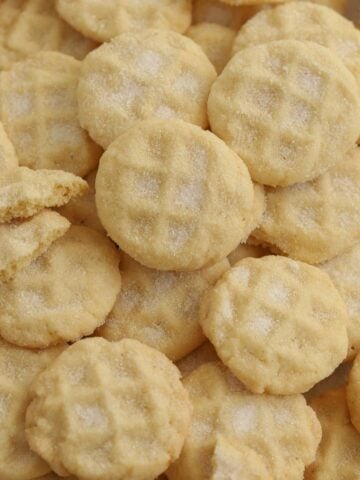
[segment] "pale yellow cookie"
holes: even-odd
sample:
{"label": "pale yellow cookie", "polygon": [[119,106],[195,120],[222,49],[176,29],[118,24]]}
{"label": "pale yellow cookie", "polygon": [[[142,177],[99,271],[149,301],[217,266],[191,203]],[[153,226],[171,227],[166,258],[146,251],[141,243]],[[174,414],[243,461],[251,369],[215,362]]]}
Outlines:
{"label": "pale yellow cookie", "polygon": [[206,290],[213,285],[229,267],[229,261],[225,259],[208,268],[192,272],[162,272],[150,269],[143,266],[124,254],[121,260],[121,267],[122,287],[116,302],[105,323],[98,331],[98,335],[115,342],[124,338],[132,338],[142,342],[166,354],[173,362],[188,354],[204,342],[205,338],[199,324],[199,312],[200,302]]}
{"label": "pale yellow cookie", "polygon": [[16,274],[15,273],[25,267],[47,250],[52,243],[66,233],[70,226],[70,222],[59,214],[48,210],[44,210],[31,218],[23,221],[16,221],[9,224],[0,224],[0,281],[7,281]]}
{"label": "pale yellow cookie", "polygon": [[246,163],[254,181],[271,186],[285,186],[313,179],[341,161],[346,153],[356,142],[360,134],[360,95],[354,78],[334,53],[315,43],[284,40],[247,48],[233,57],[211,89],[208,104],[209,119],[212,131],[226,142]]}
{"label": "pale yellow cookie", "polygon": [[33,400],[26,414],[26,432],[31,448],[43,457],[58,475],[65,476],[71,474],[89,480],[141,480],[155,478],[179,457],[189,426],[191,409],[187,393],[181,383],[179,370],[161,353],[134,340],[127,339],[120,342],[108,342],[103,339],[93,338],[79,341],[64,352],[46,371],[39,375],[32,389]]}
{"label": "pale yellow cookie", "polygon": [[113,306],[120,289],[121,279],[118,267],[119,255],[117,250],[110,240],[97,232],[85,227],[72,226],[65,235],[52,244],[47,251],[28,266],[17,272],[9,282],[0,284],[0,335],[11,343],[31,348],[42,348],[55,344],[73,341],[90,334],[103,323]]}
{"label": "pale yellow cookie", "polygon": [[31,451],[25,437],[25,411],[31,400],[29,388],[39,373],[45,369],[63,351],[63,347],[52,348],[45,350],[28,350],[13,346],[0,339],[0,479],[5,480],[32,480],[50,471],[49,467],[38,455]]}
{"label": "pale yellow cookie", "polygon": [[202,22],[219,24],[233,29],[233,30],[238,31],[242,25],[258,11],[258,7],[254,6],[245,6],[237,7],[226,4],[218,0],[193,0],[193,24],[204,23]]}
{"label": "pale yellow cookie", "polygon": [[[193,413],[191,427],[179,460],[167,471],[168,480],[209,480],[213,472],[213,465],[219,461],[219,451],[218,438],[219,434],[232,446],[231,457],[243,462],[245,447],[253,452],[244,468],[261,468],[260,462],[254,465],[252,457],[258,454],[268,472],[260,480],[302,480],[305,465],[309,465],[314,459],[321,436],[320,426],[312,409],[308,407],[302,395],[283,396],[261,395],[249,393],[239,381],[219,362],[203,364],[184,379],[184,384],[189,393],[193,408]],[[229,479],[251,478],[253,477],[235,475],[224,478]]]}
{"label": "pale yellow cookie", "polygon": [[200,318],[200,323],[205,334],[213,344],[220,358],[248,389],[256,393],[267,392],[280,395],[305,392],[332,373],[335,369],[346,357],[348,347],[346,306],[327,274],[315,267],[280,256],[266,256],[258,259],[245,258],[230,269],[204,297]]}
{"label": "pale yellow cookie", "polygon": [[0,70],[8,68],[17,61],[24,60],[27,56],[43,50],[58,51],[81,59],[89,52],[97,46],[95,42],[82,36],[58,16],[54,6],[55,0],[1,0],[0,5]]}
{"label": "pale yellow cookie", "polygon": [[191,0],[112,0],[104,2],[103,0],[56,0],[57,10],[63,19],[86,36],[101,42],[109,41],[114,37],[128,31],[141,30],[146,28],[169,29],[183,33],[189,26],[191,22]]}
{"label": "pale yellow cookie", "polygon": [[231,28],[211,23],[201,23],[196,25],[191,26],[187,32],[186,35],[201,47],[208,57],[209,59],[216,69],[216,70],[219,75],[230,59],[232,50],[232,46],[235,38],[235,33]]}
{"label": "pale yellow cookie", "polygon": [[123,132],[138,121],[152,117],[164,119],[181,119],[205,128],[208,124],[206,104],[210,88],[216,77],[215,69],[200,47],[190,39],[175,32],[150,29],[142,32],[126,33],[115,38],[109,43],[103,45],[87,56],[82,66],[82,73],[78,91],[80,124],[87,129],[94,140],[105,148]]}
{"label": "pale yellow cookie", "polygon": [[97,164],[102,150],[91,140],[86,132],[81,128],[77,117],[78,111],[76,95],[80,72],[80,62],[69,56],[56,52],[41,52],[13,66],[11,70],[0,73],[0,119],[3,123],[6,131],[16,150],[20,165],[36,169],[43,168],[64,170],[82,176],[90,172]]}
{"label": "pale yellow cookie", "polygon": [[67,172],[50,170],[32,170],[25,167],[4,170],[0,176],[0,223],[9,222],[14,219],[25,218],[32,216],[41,211],[43,208],[60,206],[66,204],[71,198],[82,195],[87,192],[88,186],[86,182],[79,177]]}
{"label": "pale yellow cookie", "polygon": [[225,257],[236,247],[246,231],[253,203],[253,186],[246,167],[239,157],[214,135],[196,126],[177,120],[156,120],[152,119],[134,126],[121,135],[108,149],[101,159],[96,180],[96,202],[99,218],[110,236],[124,251],[144,265],[161,270],[194,270],[211,265]]}
{"label": "pale yellow cookie", "polygon": [[356,429],[360,432],[360,358],[359,353],[355,359],[349,375],[349,379],[347,387],[347,401],[349,409],[351,419],[352,423]]}
{"label": "pale yellow cookie", "polygon": [[219,357],[218,357],[214,348],[209,341],[205,341],[202,345],[188,355],[177,362],[176,365],[179,369],[183,377],[184,377],[193,372],[197,368],[203,364],[215,361],[219,361]]}
{"label": "pale yellow cookie", "polygon": [[273,244],[288,255],[293,258],[314,264],[324,262],[340,254],[360,241],[360,148],[354,148],[340,163],[325,174],[311,182],[268,191],[267,198],[267,207],[260,227],[253,234],[258,241]]}
{"label": "pale yellow cookie", "polygon": [[18,159],[16,155],[15,150],[7,135],[1,122],[0,123],[0,173],[7,168],[14,168],[18,166]]}
{"label": "pale yellow cookie", "polygon": [[318,417],[322,428],[322,438],[315,462],[306,469],[305,476],[305,480],[357,480],[360,476],[360,435],[351,424],[348,409],[346,403],[346,398],[345,389],[340,389],[327,392],[311,401],[311,405]]}

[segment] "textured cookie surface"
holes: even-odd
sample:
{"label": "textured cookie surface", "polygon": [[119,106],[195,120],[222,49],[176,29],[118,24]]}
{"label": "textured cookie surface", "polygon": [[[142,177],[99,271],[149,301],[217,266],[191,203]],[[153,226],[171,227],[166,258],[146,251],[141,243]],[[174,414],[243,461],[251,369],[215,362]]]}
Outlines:
{"label": "textured cookie surface", "polygon": [[349,375],[349,379],[347,387],[347,402],[349,409],[351,419],[352,423],[359,433],[360,431],[360,357],[358,354],[354,362]]}
{"label": "textured cookie surface", "polygon": [[0,122],[0,171],[2,171],[6,168],[14,168],[18,166],[18,159],[16,155],[15,150],[9,138],[6,133],[2,124]]}
{"label": "textured cookie surface", "polygon": [[121,279],[118,267],[119,259],[118,251],[111,241],[102,235],[85,227],[72,226],[64,236],[52,244],[48,250],[28,266],[20,271],[7,283],[0,283],[0,335],[12,343],[32,348],[43,348],[53,344],[76,340],[91,333],[104,322],[115,301],[120,289]]}
{"label": "textured cookie surface", "polygon": [[246,162],[253,180],[267,185],[284,186],[313,179],[340,161],[357,140],[360,132],[360,97],[356,82],[351,74],[333,52],[317,44],[290,40],[284,40],[247,48],[234,56],[212,87],[208,103],[209,119],[212,131],[225,141]]}
{"label": "textured cookie surface", "polygon": [[198,127],[181,121],[149,120],[130,128],[112,144],[101,159],[96,180],[96,202],[99,218],[110,236],[124,251],[144,265],[161,270],[196,270],[222,259],[236,247],[245,232],[253,203],[253,187],[246,166],[223,142],[210,132],[205,132]]}
{"label": "textured cookie surface", "polygon": [[280,256],[267,256],[258,259],[248,258],[242,260],[229,270],[207,294],[203,302],[200,322],[205,334],[213,344],[220,358],[243,383],[252,391],[259,393],[268,392],[276,394],[304,393],[321,380],[331,374],[346,356],[348,347],[347,330],[347,314],[345,304],[327,275],[318,268]]}
{"label": "textured cookie surface", "polygon": [[76,93],[80,71],[80,62],[69,56],[56,52],[41,52],[13,66],[12,70],[1,72],[0,77],[0,118],[17,154],[20,165],[36,169],[40,168],[65,170],[81,176],[85,175],[95,168],[101,153],[101,149],[93,143],[86,132],[80,127],[77,116],[77,104]]}
{"label": "textured cookie surface", "polygon": [[210,88],[216,77],[216,71],[200,47],[188,38],[171,31],[149,29],[142,32],[126,33],[103,45],[87,56],[82,66],[82,75],[79,85],[78,95],[79,103],[79,116],[81,125],[88,130],[94,140],[105,148],[125,130],[137,121],[152,117],[168,119],[177,118],[205,127],[208,123],[206,109],[206,103]]}
{"label": "textured cookie surface", "polygon": [[[313,461],[321,435],[320,426],[313,411],[307,406],[304,398],[300,395],[284,396],[260,395],[249,393],[221,363],[214,362],[201,366],[184,379],[184,384],[189,393],[193,408],[191,427],[179,460],[167,471],[169,480],[186,480],[190,479],[207,480],[213,475],[212,465],[219,453],[215,451],[219,433],[236,450],[239,444],[240,449],[236,456],[240,463],[243,458],[244,446],[260,456],[269,474],[261,478],[276,480],[302,480],[304,467]],[[226,478],[241,478],[241,476],[225,477]],[[251,467],[249,460],[245,466]]]}
{"label": "textured cookie surface", "polygon": [[88,37],[101,42],[107,41],[118,35],[131,30],[140,30],[147,28],[169,29],[183,33],[191,23],[191,0],[143,0],[139,1],[129,0],[112,0],[105,2],[101,0],[57,0],[57,9],[59,13],[68,23]]}
{"label": "textured cookie surface", "polygon": [[113,478],[128,480],[139,480],[154,478],[162,472],[179,456],[190,421],[190,406],[187,394],[180,381],[179,371],[163,354],[136,341],[128,339],[113,343],[96,338],[79,341],[60,356],[33,384],[33,400],[27,412],[27,437],[32,448],[47,460],[56,473],[65,476],[74,473],[77,477],[97,480]]}

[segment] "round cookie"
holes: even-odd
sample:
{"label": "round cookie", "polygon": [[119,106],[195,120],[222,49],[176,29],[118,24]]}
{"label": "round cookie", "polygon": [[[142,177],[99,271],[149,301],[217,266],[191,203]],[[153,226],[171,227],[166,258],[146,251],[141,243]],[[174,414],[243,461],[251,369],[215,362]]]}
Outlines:
{"label": "round cookie", "polygon": [[342,253],[360,241],[360,148],[354,147],[341,162],[325,174],[311,182],[267,191],[267,207],[261,225],[253,234],[257,241],[274,245],[291,257],[312,264],[316,264],[327,261]]}
{"label": "round cookie", "polygon": [[[189,393],[193,408],[191,427],[179,460],[173,464],[167,472],[168,480],[186,480],[190,479],[207,480],[212,477],[212,464],[216,462],[219,455],[219,433],[232,448],[230,454],[233,460],[243,461],[245,447],[258,455],[269,473],[261,479],[284,480],[302,480],[305,465],[309,465],[314,459],[321,436],[320,426],[312,409],[308,407],[302,395],[283,396],[261,395],[249,393],[239,381],[219,362],[203,364],[184,379],[184,384]],[[250,462],[253,455],[249,454],[249,460],[244,467],[257,466]],[[241,478],[241,475],[226,478]],[[261,468],[260,461],[256,468]]]}
{"label": "round cookie", "polygon": [[288,394],[305,392],[321,380],[330,375],[346,356],[348,347],[346,306],[327,274],[315,267],[280,256],[268,256],[257,259],[247,258],[242,260],[229,270],[205,296],[202,304],[200,322],[204,332],[214,346],[220,358],[249,390],[256,393]]}
{"label": "round cookie", "polygon": [[188,354],[203,343],[205,339],[199,324],[199,309],[201,299],[207,289],[214,284],[229,267],[229,261],[225,259],[210,267],[193,272],[162,272],[144,267],[126,255],[122,255],[121,262],[121,268],[122,288],[115,304],[104,325],[98,330],[97,334],[111,341],[116,341],[126,338],[133,338],[162,352],[174,361],[178,360]]}
{"label": "round cookie", "polygon": [[347,401],[349,409],[352,424],[354,425],[358,432],[360,432],[360,375],[360,357],[358,354],[355,359],[349,375],[349,379],[347,387]]}
{"label": "round cookie", "polygon": [[0,335],[9,342],[31,348],[42,348],[55,344],[73,341],[90,334],[103,323],[113,306],[120,289],[121,279],[118,267],[119,259],[118,251],[109,239],[86,227],[72,226],[65,235],[53,243],[45,253],[28,266],[20,271],[7,283],[0,283]]}
{"label": "round cookie", "polygon": [[84,35],[100,42],[105,42],[125,32],[151,28],[175,30],[182,34],[191,24],[191,0],[143,0],[139,1],[129,0],[114,0],[105,2],[101,0],[57,0],[57,10],[63,19]]}
{"label": "round cookie", "polygon": [[93,338],[79,341],[62,354],[46,371],[39,375],[32,388],[32,400],[26,415],[26,434],[31,448],[42,456],[59,475],[66,476],[70,474],[90,480],[99,480],[113,478],[120,480],[141,480],[155,477],[163,472],[179,455],[189,427],[191,411],[187,393],[181,383],[179,371],[163,354],[134,340],[127,339],[120,342],[108,342],[103,339]]}
{"label": "round cookie", "polygon": [[200,23],[190,27],[186,34],[190,38],[201,47],[215,68],[218,74],[220,74],[225,66],[231,58],[232,47],[236,34],[231,28],[211,23]]}
{"label": "round cookie", "polygon": [[165,119],[181,119],[206,128],[208,124],[206,104],[210,88],[216,77],[215,69],[200,47],[191,40],[175,32],[149,29],[142,32],[126,33],[115,38],[109,43],[103,45],[87,56],[82,65],[82,74],[79,84],[78,94],[79,106],[79,119],[82,126],[99,145],[106,148],[123,132],[138,121],[153,117]]}
{"label": "round cookie", "polygon": [[41,371],[48,367],[55,358],[63,351],[63,347],[52,348],[45,350],[28,350],[13,346],[0,339],[0,478],[4,480],[32,480],[50,471],[48,465],[36,454],[30,450],[25,437],[25,411],[30,401],[30,385]]}
{"label": "round cookie", "polygon": [[102,150],[93,143],[86,132],[80,127],[77,115],[78,109],[76,95],[80,72],[81,63],[69,56],[56,52],[42,52],[14,65],[11,70],[0,73],[0,118],[17,154],[20,164],[34,169],[56,169],[68,171],[83,177],[96,167]]}
{"label": "round cookie", "polygon": [[254,181],[271,186],[286,186],[314,179],[342,160],[343,156],[356,142],[360,133],[360,96],[355,80],[336,55],[328,49],[314,43],[284,40],[250,47],[236,54],[213,85],[208,100],[209,119],[212,131],[226,142],[246,163]]}
{"label": "round cookie", "polygon": [[192,23],[195,24],[206,22],[207,23],[213,23],[225,26],[237,31],[242,27],[242,25],[258,11],[258,7],[254,6],[245,6],[237,7],[229,5],[217,0],[193,0],[193,16]]}
{"label": "round cookie", "polygon": [[99,218],[110,236],[127,254],[149,268],[183,271],[197,270],[212,264],[228,255],[238,244],[246,230],[253,204],[253,186],[246,167],[239,157],[214,135],[195,126],[178,120],[156,120],[152,119],[136,125],[125,132],[110,146],[101,159],[96,180],[96,202]]}
{"label": "round cookie", "polygon": [[6,167],[7,168],[14,168],[18,166],[18,159],[16,155],[15,150],[7,135],[1,122],[0,123],[0,171],[4,171]]}

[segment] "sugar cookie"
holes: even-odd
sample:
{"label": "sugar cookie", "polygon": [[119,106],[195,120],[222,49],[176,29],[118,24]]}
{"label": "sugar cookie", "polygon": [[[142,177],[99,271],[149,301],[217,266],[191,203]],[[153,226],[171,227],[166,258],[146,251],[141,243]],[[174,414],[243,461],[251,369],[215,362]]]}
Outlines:
{"label": "sugar cookie", "polygon": [[80,123],[97,143],[105,148],[125,130],[138,121],[151,117],[166,119],[178,118],[204,127],[208,125],[206,103],[210,88],[216,77],[215,69],[200,47],[190,39],[175,32],[151,29],[140,32],[124,34],[103,45],[87,56],[82,66],[82,73],[78,91]]}
{"label": "sugar cookie", "polygon": [[280,256],[266,256],[258,259],[245,258],[230,269],[204,297],[200,317],[200,323],[205,334],[213,344],[220,358],[249,390],[258,393],[288,394],[305,392],[332,373],[346,356],[348,347],[346,306],[327,274],[315,267]]}
{"label": "sugar cookie", "polygon": [[2,171],[6,168],[13,168],[18,166],[18,159],[16,155],[15,150],[6,133],[0,121],[0,171]]}
{"label": "sugar cookie", "polygon": [[202,345],[188,355],[177,362],[176,364],[180,371],[183,377],[184,377],[193,372],[197,368],[205,363],[207,363],[215,361],[219,361],[219,357],[218,357],[214,348],[209,341],[205,341]]}
{"label": "sugar cookie", "polygon": [[20,271],[7,283],[0,283],[0,335],[11,343],[31,348],[43,348],[53,344],[75,341],[83,336],[91,334],[96,328],[103,324],[115,301],[120,289],[121,280],[118,267],[119,255],[115,247],[109,239],[86,227],[72,226],[65,235],[52,244],[47,251],[28,266]]}
{"label": "sugar cookie", "polygon": [[0,119],[3,123],[6,131],[15,148],[20,164],[28,167],[37,169],[41,168],[65,170],[81,176],[87,175],[97,164],[101,153],[100,148],[92,142],[87,133],[80,127],[77,117],[77,104],[76,93],[80,71],[80,62],[69,56],[56,52],[41,52],[13,66],[12,70],[0,72]]}
{"label": "sugar cookie", "polygon": [[[212,474],[212,463],[216,463],[220,453],[216,449],[219,433],[232,446],[231,457],[237,456],[239,463],[244,459],[244,447],[259,455],[269,473],[263,480],[270,478],[274,480],[301,480],[303,476],[304,466],[310,464],[314,459],[321,436],[320,426],[312,409],[308,407],[302,395],[283,396],[261,395],[249,393],[222,364],[214,362],[201,366],[184,379],[184,384],[189,393],[193,408],[192,424],[179,460],[173,464],[167,472],[168,480],[208,480]],[[225,479],[242,477],[236,475]],[[251,467],[250,460],[245,467]]]}
{"label": "sugar cookie", "polygon": [[349,381],[347,387],[347,401],[349,409],[351,419],[352,423],[356,429],[360,432],[360,357],[358,354],[355,359],[349,375]]}
{"label": "sugar cookie", "polygon": [[127,31],[142,30],[146,28],[169,29],[183,33],[189,26],[191,22],[191,0],[143,0],[139,1],[129,0],[113,0],[105,2],[101,0],[57,0],[57,9],[62,18],[84,35],[100,42],[105,42]]}
{"label": "sugar cookie", "polygon": [[43,370],[63,351],[63,346],[40,351],[25,349],[13,346],[0,339],[0,463],[0,479],[5,480],[30,480],[38,477],[50,471],[48,465],[29,448],[25,436],[25,411],[31,399],[29,389],[31,383],[36,377]]}
{"label": "sugar cookie", "polygon": [[32,388],[33,400],[26,414],[26,432],[31,448],[42,456],[59,475],[66,476],[70,474],[90,480],[116,479],[121,480],[139,480],[154,478],[165,470],[179,456],[190,422],[190,406],[187,393],[181,383],[179,371],[163,354],[134,340],[128,339],[112,343],[98,337],[79,341],[68,349],[44,372],[37,379]]}
{"label": "sugar cookie", "polygon": [[253,203],[253,187],[245,164],[220,139],[196,126],[177,120],[156,120],[152,119],[136,125],[125,132],[110,146],[101,159],[96,180],[96,202],[99,218],[110,236],[124,251],[144,265],[161,270],[195,270],[210,265],[223,258],[235,248],[243,236],[250,217]]}
{"label": "sugar cookie", "polygon": [[273,186],[285,186],[315,178],[342,160],[343,156],[356,142],[360,133],[360,95],[354,78],[334,53],[316,43],[282,40],[247,48],[234,56],[211,89],[208,104],[209,119],[212,131],[226,142],[246,163],[254,181]]}
{"label": "sugar cookie", "polygon": [[123,255],[121,261],[122,288],[116,302],[105,323],[98,331],[98,335],[115,342],[124,338],[133,338],[161,351],[174,361],[184,357],[204,342],[205,338],[199,324],[199,309],[201,299],[207,289],[214,284],[229,267],[229,261],[225,259],[208,268],[192,272],[162,272],[144,267],[126,255]]}
{"label": "sugar cookie", "polygon": [[231,28],[236,31],[238,31],[242,25],[258,11],[258,7],[254,6],[245,6],[237,7],[226,4],[218,0],[193,0],[193,23],[196,24],[204,22],[219,24]]}
{"label": "sugar cookie", "polygon": [[83,194],[87,192],[88,186],[86,182],[80,178],[70,173],[60,171],[48,170],[39,170],[35,171],[24,167],[12,169],[1,172],[0,181],[0,223],[9,222],[14,219],[30,217],[41,211],[43,208],[50,207],[60,206],[66,203],[72,198]]}
{"label": "sugar cookie", "polygon": [[340,163],[325,174],[311,182],[268,191],[267,198],[267,207],[261,225],[253,234],[258,241],[265,242],[274,245],[291,257],[300,260],[314,264],[324,262],[340,254],[360,241],[360,148],[354,148]]}
{"label": "sugar cookie", "polygon": [[52,243],[66,233],[70,226],[70,222],[59,214],[48,210],[44,210],[31,218],[22,222],[15,222],[8,224],[0,224],[0,281],[6,281],[13,277],[17,271],[25,267],[47,250]]}

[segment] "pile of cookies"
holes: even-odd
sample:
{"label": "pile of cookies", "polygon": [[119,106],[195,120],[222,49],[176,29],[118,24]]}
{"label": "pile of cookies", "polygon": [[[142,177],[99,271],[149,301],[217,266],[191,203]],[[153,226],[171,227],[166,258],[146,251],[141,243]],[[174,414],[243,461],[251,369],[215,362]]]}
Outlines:
{"label": "pile of cookies", "polygon": [[350,7],[344,0],[285,1],[229,0],[0,0],[0,480],[54,480],[61,477],[82,480],[351,480],[360,479],[360,30],[345,15]]}

